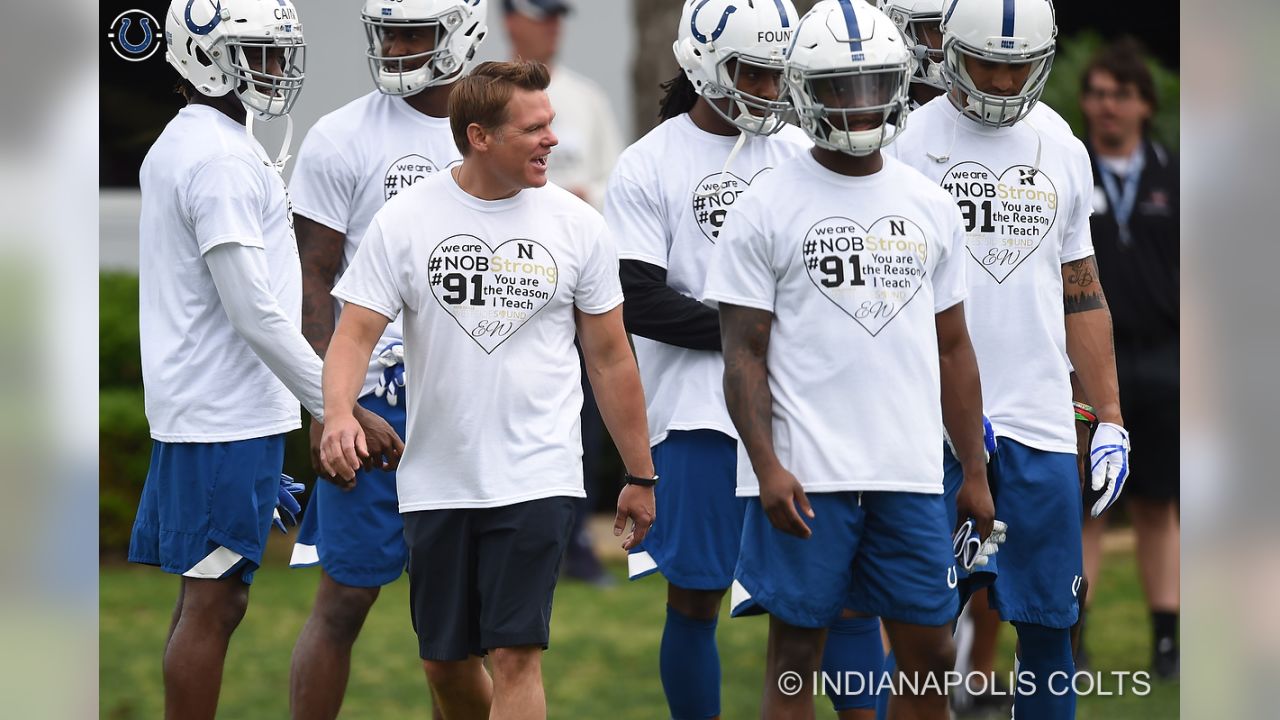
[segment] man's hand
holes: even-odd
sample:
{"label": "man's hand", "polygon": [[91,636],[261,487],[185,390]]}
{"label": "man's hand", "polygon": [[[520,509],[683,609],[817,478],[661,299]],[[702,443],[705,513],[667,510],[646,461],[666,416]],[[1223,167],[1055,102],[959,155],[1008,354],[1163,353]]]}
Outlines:
{"label": "man's hand", "polygon": [[992,534],[995,522],[994,513],[994,505],[987,479],[985,465],[965,469],[963,482],[957,496],[957,531],[967,519],[972,519],[977,536],[985,542]]}
{"label": "man's hand", "polygon": [[654,488],[631,484],[623,487],[618,499],[614,528],[614,537],[620,537],[625,530],[628,518],[632,521],[632,529],[623,542],[622,548],[628,551],[642,542],[656,518],[656,505]]}
{"label": "man's hand", "polygon": [[800,513],[811,519],[815,517],[801,483],[792,473],[780,467],[775,471],[760,476],[760,501],[772,525],[779,530],[806,540],[812,535],[811,529],[803,520]]}
{"label": "man's hand", "polygon": [[280,486],[278,490],[277,505],[273,512],[273,524],[283,533],[287,533],[289,526],[297,525],[297,517],[301,511],[301,506],[295,496],[305,491],[305,486],[301,483],[296,482],[292,477],[282,473],[280,479]]}
{"label": "man's hand", "polygon": [[1129,473],[1129,459],[1130,445],[1128,432],[1122,427],[1112,423],[1104,422],[1099,424],[1094,434],[1090,450],[1091,484],[1092,492],[1101,494],[1092,505],[1091,516],[1097,518],[1116,502],[1122,492]]}
{"label": "man's hand", "polygon": [[312,418],[308,429],[310,458],[313,472],[319,477],[328,477],[321,462],[321,442],[324,426],[322,423]]}
{"label": "man's hand", "polygon": [[396,469],[404,449],[403,441],[384,418],[358,405],[354,409],[354,417],[359,423],[363,431],[368,453],[363,462],[364,469],[379,469],[387,472]]}
{"label": "man's hand", "polygon": [[355,483],[356,473],[370,456],[361,424],[352,415],[338,416],[329,414],[323,428],[321,442],[321,462],[323,475],[346,487],[354,487]]}

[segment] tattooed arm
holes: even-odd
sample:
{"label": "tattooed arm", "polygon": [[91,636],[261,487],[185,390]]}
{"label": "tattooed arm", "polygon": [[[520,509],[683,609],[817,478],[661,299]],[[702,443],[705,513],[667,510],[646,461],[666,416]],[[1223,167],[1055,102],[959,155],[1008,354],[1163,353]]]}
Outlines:
{"label": "tattooed arm", "polygon": [[1123,425],[1120,406],[1111,316],[1100,281],[1095,257],[1091,256],[1062,264],[1067,351],[1085,395],[1096,410],[1099,421]]}
{"label": "tattooed arm", "polygon": [[302,275],[303,308],[302,315],[302,333],[319,356],[324,357],[335,329],[335,302],[331,294],[343,257],[344,234],[301,215],[294,214],[294,218]]}
{"label": "tattooed arm", "polygon": [[[322,360],[325,356],[336,328],[335,313],[335,302],[331,294],[341,262],[345,238],[343,234],[329,227],[300,215],[294,214],[294,225],[298,246],[302,277],[302,335]],[[313,420],[308,430],[310,453],[313,469],[319,476],[332,477],[324,468],[321,457],[322,424]]]}
{"label": "tattooed arm", "polygon": [[719,307],[721,332],[725,363],[724,388],[728,410],[749,457],[759,482],[761,503],[772,524],[782,531],[805,539],[812,533],[796,508],[812,519],[813,513],[800,482],[782,466],[775,453],[772,434],[772,396],[768,381],[767,357],[773,314],[767,311],[722,303]]}

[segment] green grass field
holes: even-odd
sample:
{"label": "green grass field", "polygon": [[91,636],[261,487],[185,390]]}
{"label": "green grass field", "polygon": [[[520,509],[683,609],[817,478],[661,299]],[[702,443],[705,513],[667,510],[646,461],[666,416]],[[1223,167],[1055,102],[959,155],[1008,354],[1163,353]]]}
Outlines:
{"label": "green grass field", "polygon": [[[622,561],[610,561],[610,569],[620,583],[606,590],[571,582],[562,583],[556,595],[551,649],[545,656],[544,674],[551,718],[630,720],[657,720],[667,717],[657,671],[658,646],[664,614],[665,584],[658,576],[628,584]],[[101,569],[100,612],[100,717],[111,720],[152,719],[162,717],[163,700],[160,659],[178,580],[156,569],[112,564]],[[315,570],[288,570],[283,559],[289,540],[273,534],[269,563],[256,577],[247,616],[232,641],[221,699],[220,718],[286,719],[289,662],[292,646],[309,610],[318,575]],[[403,579],[384,590],[357,643],[343,717],[367,720],[429,717],[428,697],[407,612],[408,585]],[[1148,622],[1131,552],[1110,552],[1090,618],[1089,645],[1095,672],[1146,669],[1150,658]],[[767,625],[763,618],[722,620],[718,636],[724,673],[722,712],[725,719],[758,718]],[[1146,697],[1082,697],[1079,704],[1079,718],[1161,720],[1178,718],[1178,685],[1153,683]],[[1012,664],[1013,632],[1007,628],[1002,632],[1001,673],[1008,673]],[[818,718],[835,718],[825,700],[818,699]]]}

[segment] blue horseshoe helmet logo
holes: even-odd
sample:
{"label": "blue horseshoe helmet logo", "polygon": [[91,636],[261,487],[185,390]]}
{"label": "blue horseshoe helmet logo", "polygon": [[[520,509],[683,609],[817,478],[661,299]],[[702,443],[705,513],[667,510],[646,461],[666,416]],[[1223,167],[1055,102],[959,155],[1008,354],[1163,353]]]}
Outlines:
{"label": "blue horseshoe helmet logo", "polygon": [[125,17],[120,21],[120,29],[117,36],[120,46],[127,52],[131,54],[140,54],[146,51],[152,43],[154,37],[149,18],[145,17],[140,19],[143,36],[141,43],[133,43],[128,40],[128,33],[132,23],[131,18]]}
{"label": "blue horseshoe helmet logo", "polygon": [[185,10],[184,18],[187,29],[195,35],[207,35],[218,25],[221,20],[221,4],[220,0],[216,4],[214,10],[213,17],[206,25],[198,25],[193,21],[191,13],[194,4],[197,0],[188,0]]}
{"label": "blue horseshoe helmet logo", "polygon": [[698,14],[710,0],[702,0],[694,9],[690,19],[690,27],[692,35],[698,42],[705,43],[712,42],[716,40],[720,37],[724,30],[730,15],[737,11],[736,5],[729,5],[723,12],[716,27],[711,33],[709,38],[698,30],[697,23]]}

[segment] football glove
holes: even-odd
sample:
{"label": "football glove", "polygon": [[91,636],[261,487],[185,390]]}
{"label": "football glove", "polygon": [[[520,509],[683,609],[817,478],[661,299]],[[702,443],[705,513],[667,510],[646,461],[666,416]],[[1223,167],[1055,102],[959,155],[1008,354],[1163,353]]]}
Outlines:
{"label": "football glove", "polygon": [[297,525],[297,517],[301,511],[301,506],[295,496],[302,493],[306,488],[303,484],[295,481],[292,477],[282,473],[280,479],[280,486],[278,490],[277,505],[273,513],[273,523],[282,533],[286,533],[289,526]]}
{"label": "football glove", "polygon": [[401,389],[405,386],[405,377],[403,344],[397,341],[388,344],[380,353],[377,359],[383,370],[378,383],[373,392],[379,398],[385,397],[388,404],[394,407],[398,404]]}
{"label": "football glove", "polygon": [[962,524],[953,537],[953,551],[957,562],[965,572],[971,572],[973,568],[987,565],[991,556],[998,552],[999,546],[1006,539],[1007,525],[999,520],[994,520],[992,532],[985,541],[978,536],[975,527],[975,522],[971,517]]}
{"label": "football glove", "polygon": [[1130,444],[1128,432],[1123,428],[1112,423],[1103,422],[1098,424],[1092,440],[1090,454],[1091,480],[1091,488],[1094,493],[1100,493],[1091,509],[1091,517],[1098,517],[1116,502],[1122,492],[1129,473],[1129,462]]}

